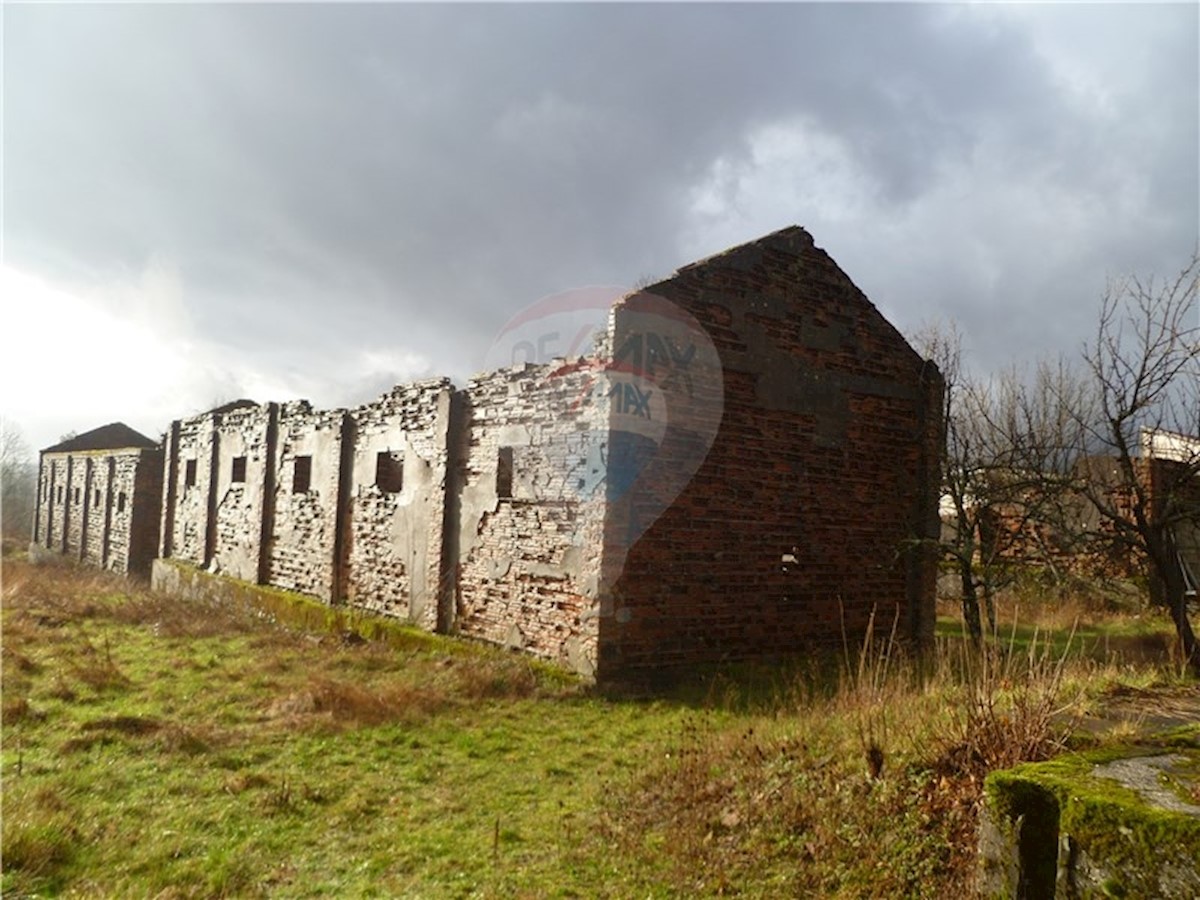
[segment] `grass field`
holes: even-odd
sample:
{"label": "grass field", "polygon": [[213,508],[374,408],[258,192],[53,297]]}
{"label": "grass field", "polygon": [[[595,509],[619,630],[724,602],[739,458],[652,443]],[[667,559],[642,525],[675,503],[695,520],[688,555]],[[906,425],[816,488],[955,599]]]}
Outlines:
{"label": "grass field", "polygon": [[[607,696],[515,654],[416,634],[383,645],[288,629],[248,610],[155,597],[98,573],[5,560],[3,581],[3,894],[112,897],[333,896],[439,897],[946,896],[969,886],[980,781],[990,767],[1051,754],[1067,740],[1092,744],[1108,736],[1068,737],[1108,696],[1191,690],[1161,655],[1103,653],[1104,622],[1089,623],[1088,651],[1062,654],[1070,627],[1024,636],[1016,652],[972,656],[944,621],[937,657],[920,670],[878,647],[845,661],[835,680],[797,667],[721,672],[657,699]],[[1133,629],[1140,647],[1163,630],[1153,620]],[[1115,728],[1113,738],[1127,739],[1136,722]],[[1119,623],[1108,642],[1129,632]]]}

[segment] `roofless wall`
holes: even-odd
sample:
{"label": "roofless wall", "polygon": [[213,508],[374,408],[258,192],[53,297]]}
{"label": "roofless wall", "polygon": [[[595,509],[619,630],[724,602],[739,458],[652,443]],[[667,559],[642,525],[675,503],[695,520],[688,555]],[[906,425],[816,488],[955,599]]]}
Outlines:
{"label": "roofless wall", "polygon": [[[444,378],[403,385],[353,410],[315,410],[306,402],[256,404],[245,400],[173,423],[161,450],[44,450],[37,529],[39,543],[94,563],[119,565],[120,553],[93,544],[94,534],[122,543],[101,502],[123,486],[152,507],[161,556],[245,581],[269,584],[401,619],[423,629],[473,636],[551,659],[600,678],[687,664],[776,657],[860,637],[872,623],[921,644],[932,637],[936,562],[921,542],[936,535],[941,380],[802,228],[789,228],[697,263],[615,304],[598,348],[581,358],[501,369],[479,376],[459,391]],[[140,481],[142,453],[156,453],[164,489]]]}

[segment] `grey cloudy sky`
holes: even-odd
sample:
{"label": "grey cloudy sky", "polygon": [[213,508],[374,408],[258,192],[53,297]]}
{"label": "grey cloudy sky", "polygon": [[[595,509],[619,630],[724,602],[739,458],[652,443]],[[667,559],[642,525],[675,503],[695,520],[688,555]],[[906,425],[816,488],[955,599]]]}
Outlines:
{"label": "grey cloudy sky", "polygon": [[1086,336],[1108,273],[1177,273],[1200,237],[1200,20],[1196,3],[1165,5],[238,5],[8,5],[4,9],[4,347],[0,362],[0,406],[35,447],[118,418],[155,435],[173,418],[239,396],[339,405],[364,401],[396,381],[439,373],[462,380],[480,367],[493,335],[516,311],[546,295],[592,284],[627,285],[792,223],[802,224],[903,331],[940,317],[956,318],[980,367],[1076,348]]}

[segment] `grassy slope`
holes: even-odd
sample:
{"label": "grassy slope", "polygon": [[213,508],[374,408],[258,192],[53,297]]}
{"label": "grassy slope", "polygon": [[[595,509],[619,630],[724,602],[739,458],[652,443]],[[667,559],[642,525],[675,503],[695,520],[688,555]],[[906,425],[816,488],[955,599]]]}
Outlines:
{"label": "grassy slope", "polygon": [[[287,631],[239,610],[147,597],[103,576],[6,562],[4,574],[3,892],[112,896],[685,896],[704,895],[945,896],[968,878],[979,766],[947,763],[961,755],[964,721],[955,711],[956,685],[937,677],[920,683],[873,663],[849,674],[838,690],[817,691],[790,677],[762,702],[739,702],[734,681],[690,701],[611,701],[507,653],[479,648],[452,652],[423,636],[394,649]],[[1142,670],[1139,685],[1165,676]]]}

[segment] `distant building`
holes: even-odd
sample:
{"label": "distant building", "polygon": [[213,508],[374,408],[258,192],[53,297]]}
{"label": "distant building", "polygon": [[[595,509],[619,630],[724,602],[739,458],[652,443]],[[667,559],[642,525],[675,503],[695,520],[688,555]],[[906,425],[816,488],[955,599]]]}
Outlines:
{"label": "distant building", "polygon": [[[981,562],[1047,567],[1085,577],[1128,578],[1147,574],[1148,565],[1143,548],[1127,527],[1136,521],[1138,503],[1149,522],[1165,522],[1187,592],[1195,594],[1200,583],[1200,437],[1143,427],[1135,452],[1130,455],[1131,475],[1126,475],[1118,456],[1088,455],[1075,462],[1065,487],[1054,487],[1049,494],[1033,479],[1014,472],[1012,476],[1028,485],[1006,494],[1003,501],[974,512],[978,521],[976,548]],[[956,517],[950,495],[943,495],[940,505],[943,540],[952,540],[956,526]],[[957,581],[946,579],[947,595],[958,596]],[[1151,594],[1157,597],[1162,587],[1151,577]],[[1110,512],[1102,515],[1097,502]]]}
{"label": "distant building", "polygon": [[33,540],[33,550],[53,551],[108,570],[147,577],[157,549],[163,463],[163,453],[160,444],[118,421],[82,434],[40,451],[37,502]]}

